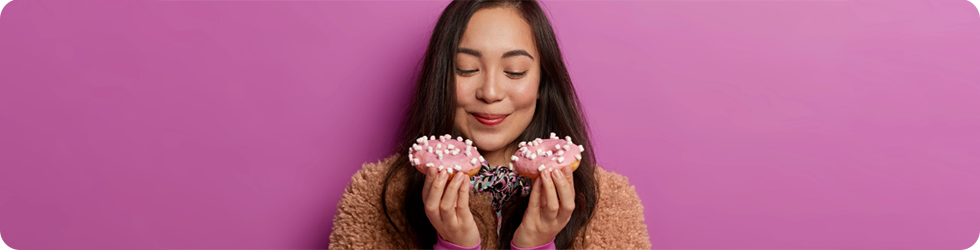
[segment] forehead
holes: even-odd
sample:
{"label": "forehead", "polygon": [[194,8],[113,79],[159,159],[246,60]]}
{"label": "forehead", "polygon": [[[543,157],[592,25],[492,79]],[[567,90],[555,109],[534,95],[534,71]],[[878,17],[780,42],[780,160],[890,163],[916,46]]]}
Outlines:
{"label": "forehead", "polygon": [[495,7],[482,9],[473,14],[460,41],[460,47],[464,47],[477,50],[490,55],[502,54],[507,51],[518,49],[522,49],[527,51],[536,57],[536,50],[532,30],[530,26],[513,7]]}

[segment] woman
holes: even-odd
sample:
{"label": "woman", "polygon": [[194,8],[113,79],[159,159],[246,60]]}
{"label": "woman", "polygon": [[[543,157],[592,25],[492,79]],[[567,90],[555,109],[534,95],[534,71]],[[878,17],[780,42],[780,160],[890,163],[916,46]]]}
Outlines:
{"label": "woman", "polygon": [[[452,1],[440,16],[427,49],[407,118],[394,155],[375,164],[367,164],[355,174],[342,197],[331,236],[330,249],[395,249],[418,248],[453,249],[505,248],[524,249],[584,248],[593,249],[650,249],[650,244],[643,218],[643,205],[625,177],[605,171],[596,166],[582,110],[565,67],[553,30],[539,5],[533,1]],[[431,168],[423,174],[410,165],[405,151],[418,137],[444,134],[471,139],[489,164],[482,167],[481,172],[467,181],[466,175],[458,172],[454,175]],[[547,138],[551,132],[569,137],[586,148],[577,171],[563,169],[545,173],[533,180],[517,175],[506,166],[521,141]]]}

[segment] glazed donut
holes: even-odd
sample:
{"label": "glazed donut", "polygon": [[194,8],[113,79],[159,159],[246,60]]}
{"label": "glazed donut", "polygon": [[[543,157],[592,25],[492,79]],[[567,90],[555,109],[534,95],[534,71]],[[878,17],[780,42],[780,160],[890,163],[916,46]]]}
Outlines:
{"label": "glazed donut", "polygon": [[428,138],[424,136],[417,138],[415,143],[409,148],[409,161],[419,172],[426,173],[428,167],[434,167],[440,170],[446,169],[451,176],[456,171],[464,173],[471,177],[479,172],[481,166],[485,163],[485,159],[481,156],[476,147],[472,145],[472,141],[468,139],[464,141],[462,137],[452,139],[450,135],[446,134],[438,137],[432,136]]}
{"label": "glazed donut", "polygon": [[559,139],[555,133],[550,133],[550,139],[544,139],[538,138],[529,142],[520,142],[519,148],[511,158],[512,169],[523,176],[533,179],[537,178],[541,172],[547,169],[559,169],[566,166],[570,166],[572,171],[576,170],[582,158],[583,146],[572,143],[571,137],[567,136],[563,139]]}

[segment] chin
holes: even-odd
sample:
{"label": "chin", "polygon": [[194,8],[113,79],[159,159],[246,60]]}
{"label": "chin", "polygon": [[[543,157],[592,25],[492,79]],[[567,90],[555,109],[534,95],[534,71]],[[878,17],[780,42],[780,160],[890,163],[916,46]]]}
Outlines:
{"label": "chin", "polygon": [[498,135],[489,135],[485,134],[481,135],[475,135],[473,140],[475,145],[482,151],[495,151],[506,147],[510,143],[503,139]]}

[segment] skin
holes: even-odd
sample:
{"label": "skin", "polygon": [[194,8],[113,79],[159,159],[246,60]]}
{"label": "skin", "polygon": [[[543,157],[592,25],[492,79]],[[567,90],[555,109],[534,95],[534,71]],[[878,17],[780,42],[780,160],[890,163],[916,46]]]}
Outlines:
{"label": "skin", "polygon": [[[517,138],[530,124],[536,107],[537,93],[540,80],[540,62],[531,27],[514,8],[508,7],[480,9],[472,16],[460,41],[455,75],[457,106],[454,123],[463,136],[472,140],[486,160],[493,166],[507,166],[518,147]],[[560,171],[546,171],[534,180],[527,209],[521,224],[515,232],[513,244],[523,249],[543,245],[553,240],[568,222],[574,209],[574,186],[570,168],[566,167]],[[470,183],[464,174],[456,173],[451,179],[445,170],[439,171],[429,167],[423,192],[426,214],[442,239],[464,247],[471,247],[480,244],[479,232],[468,205]],[[490,126],[480,123],[473,114],[507,115],[503,122]]]}

